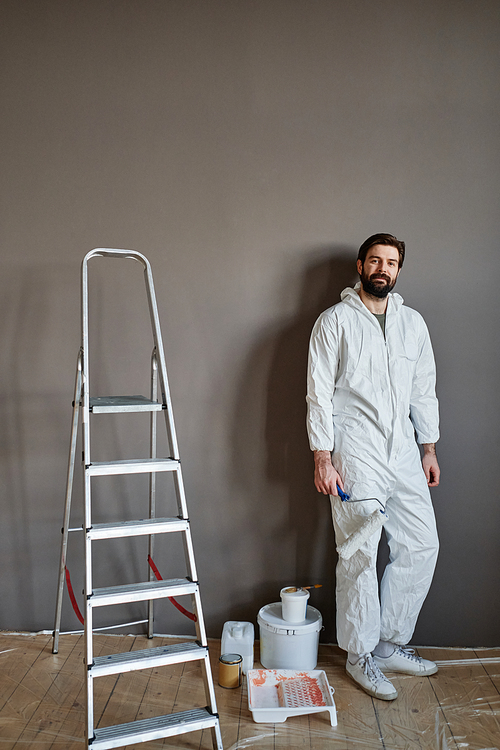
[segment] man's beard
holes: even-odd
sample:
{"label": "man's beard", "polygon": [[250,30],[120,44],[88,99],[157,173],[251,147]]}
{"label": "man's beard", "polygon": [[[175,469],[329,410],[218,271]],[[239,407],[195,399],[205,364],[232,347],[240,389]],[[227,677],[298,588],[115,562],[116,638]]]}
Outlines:
{"label": "man's beard", "polygon": [[385,298],[394,287],[396,282],[395,279],[392,283],[385,275],[377,280],[373,280],[373,276],[378,276],[377,272],[370,277],[367,276],[363,270],[360,276],[363,289],[367,294],[381,299]]}

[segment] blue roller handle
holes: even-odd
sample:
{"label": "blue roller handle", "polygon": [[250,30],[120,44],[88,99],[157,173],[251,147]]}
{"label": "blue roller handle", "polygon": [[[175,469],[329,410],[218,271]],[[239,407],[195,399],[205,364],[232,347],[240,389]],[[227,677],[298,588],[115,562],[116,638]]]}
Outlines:
{"label": "blue roller handle", "polygon": [[338,494],[342,501],[349,501],[350,497],[350,496],[345,493],[340,487],[337,483],[337,488]]}
{"label": "blue roller handle", "polygon": [[[337,483],[337,488],[338,494],[342,501],[346,502],[350,500],[350,496],[341,489]],[[384,505],[376,498],[369,498],[365,499],[351,502],[364,502],[370,500],[376,501],[381,505],[380,512],[385,516],[387,516]]]}

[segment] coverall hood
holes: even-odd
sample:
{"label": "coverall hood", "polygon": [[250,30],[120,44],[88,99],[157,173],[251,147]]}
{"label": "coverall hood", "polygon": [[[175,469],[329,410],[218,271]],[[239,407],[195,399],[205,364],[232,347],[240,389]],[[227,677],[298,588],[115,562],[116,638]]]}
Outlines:
{"label": "coverall hood", "polygon": [[[359,280],[354,287],[355,288],[347,287],[341,293],[341,301],[354,305],[356,307],[364,308],[369,314],[370,312],[362,301],[359,295],[359,291],[361,288],[361,283]],[[393,311],[398,311],[403,304],[404,300],[398,293],[391,293],[388,294],[388,310],[390,306]]]}

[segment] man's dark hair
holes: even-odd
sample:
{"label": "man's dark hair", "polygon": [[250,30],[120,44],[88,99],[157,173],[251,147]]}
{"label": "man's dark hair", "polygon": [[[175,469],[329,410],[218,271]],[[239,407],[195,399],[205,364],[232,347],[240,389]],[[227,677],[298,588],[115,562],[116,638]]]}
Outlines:
{"label": "man's dark hair", "polygon": [[383,245],[395,247],[398,251],[399,255],[399,270],[402,267],[405,256],[405,243],[389,233],[379,233],[371,236],[360,246],[358,253],[358,259],[364,264],[368,250],[375,245]]}

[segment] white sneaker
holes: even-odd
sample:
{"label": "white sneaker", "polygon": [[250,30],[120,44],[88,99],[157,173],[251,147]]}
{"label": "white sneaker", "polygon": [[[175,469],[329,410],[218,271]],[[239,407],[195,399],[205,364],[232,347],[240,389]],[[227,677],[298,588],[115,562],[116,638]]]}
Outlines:
{"label": "white sneaker", "polygon": [[359,686],[366,692],[373,697],[385,700],[392,700],[396,699],[398,694],[392,683],[387,679],[377,666],[371,654],[363,654],[356,663],[352,665],[348,658],[346,665],[346,671]]}
{"label": "white sneaker", "polygon": [[437,665],[430,660],[426,660],[416,655],[414,650],[406,647],[396,646],[394,652],[388,657],[373,656],[375,663],[383,672],[395,672],[412,675],[430,675],[436,673],[438,669]]}

